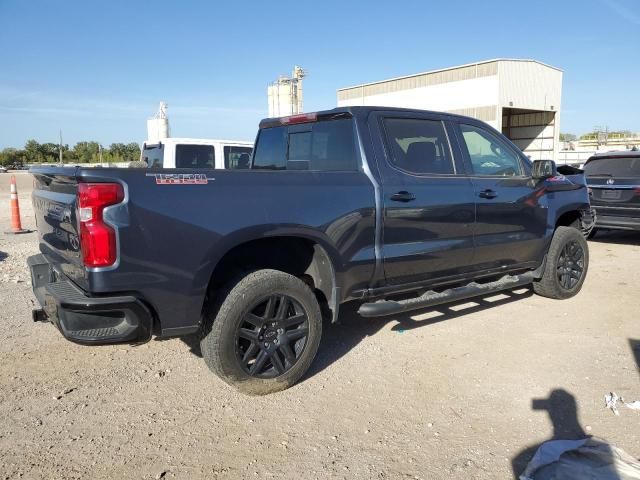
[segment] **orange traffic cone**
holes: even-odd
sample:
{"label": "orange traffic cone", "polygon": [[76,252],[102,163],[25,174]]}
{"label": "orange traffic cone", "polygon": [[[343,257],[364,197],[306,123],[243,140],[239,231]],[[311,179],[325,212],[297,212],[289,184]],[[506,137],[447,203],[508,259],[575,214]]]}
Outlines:
{"label": "orange traffic cone", "polygon": [[13,234],[28,233],[30,230],[23,229],[21,223],[19,204],[15,176],[12,175],[11,180],[10,188],[11,216],[11,231],[10,231],[4,233]]}

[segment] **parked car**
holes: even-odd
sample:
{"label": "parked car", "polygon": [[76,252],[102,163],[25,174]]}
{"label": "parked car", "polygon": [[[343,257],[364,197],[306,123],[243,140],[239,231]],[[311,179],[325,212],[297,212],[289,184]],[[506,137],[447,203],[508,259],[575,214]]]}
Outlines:
{"label": "parked car", "polygon": [[0,173],[7,173],[8,171],[8,169],[2,166],[0,166]]}
{"label": "parked car", "polygon": [[584,175],[556,168],[551,160],[531,162],[508,139],[484,123],[468,117],[415,110],[369,107],[348,107],[261,122],[250,170],[150,170],[40,167],[31,169],[35,182],[33,200],[42,253],[29,258],[34,291],[42,307],[33,311],[34,320],[51,320],[68,340],[85,344],[146,342],[153,336],[181,336],[200,332],[202,353],[209,368],[228,383],[247,393],[264,394],[290,387],[308,370],[319,346],[324,320],[336,321],[343,302],[360,301],[359,313],[366,317],[389,315],[530,284],[539,295],[561,299],[578,294],[588,270],[589,252],[584,236],[593,222]]}
{"label": "parked car", "polygon": [[584,169],[591,195],[591,203],[597,212],[595,228],[590,235],[595,235],[599,229],[628,230],[640,230],[640,151],[622,151],[597,154],[589,158],[585,165]]}
{"label": "parked car", "polygon": [[228,169],[248,169],[253,148],[253,142],[184,138],[167,138],[159,142],[143,144],[141,159],[146,162],[149,168],[205,168]]}

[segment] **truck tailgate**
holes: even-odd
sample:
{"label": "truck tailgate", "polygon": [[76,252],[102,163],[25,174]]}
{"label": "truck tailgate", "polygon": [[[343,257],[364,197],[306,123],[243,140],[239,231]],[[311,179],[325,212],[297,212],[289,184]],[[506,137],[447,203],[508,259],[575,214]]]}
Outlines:
{"label": "truck tailgate", "polygon": [[76,197],[78,185],[75,173],[77,168],[63,168],[40,169],[36,172],[32,172],[34,179],[34,186],[32,199],[40,243],[40,249],[55,269],[64,274],[81,286],[86,286],[81,256],[78,229],[76,202]]}

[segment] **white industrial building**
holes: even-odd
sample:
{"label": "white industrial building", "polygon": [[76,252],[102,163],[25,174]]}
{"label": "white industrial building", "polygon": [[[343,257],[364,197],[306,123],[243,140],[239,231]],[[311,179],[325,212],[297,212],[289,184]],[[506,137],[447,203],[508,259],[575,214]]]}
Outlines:
{"label": "white industrial building", "polygon": [[560,109],[563,71],[535,60],[511,59],[495,59],[470,64],[442,69],[339,89],[337,93],[338,106],[368,105],[413,108],[448,112],[470,116],[486,122],[506,135],[532,159],[558,159]]}

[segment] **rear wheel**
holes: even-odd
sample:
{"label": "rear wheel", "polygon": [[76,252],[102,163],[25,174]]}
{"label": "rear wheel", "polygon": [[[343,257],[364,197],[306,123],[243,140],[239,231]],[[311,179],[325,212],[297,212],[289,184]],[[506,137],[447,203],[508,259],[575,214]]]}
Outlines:
{"label": "rear wheel", "polygon": [[568,227],[558,227],[554,233],[548,253],[543,276],[533,284],[534,291],[539,295],[556,299],[564,299],[572,297],[580,291],[588,269],[589,258],[588,245],[582,233],[574,228]]}
{"label": "rear wheel", "polygon": [[239,280],[229,285],[225,292],[224,297],[217,305],[213,305],[208,315],[208,327],[201,341],[201,348],[205,361],[211,370],[227,383],[247,394],[267,394],[288,388],[297,382],[309,368],[315,356],[320,342],[322,327],[322,318],[319,304],[311,289],[301,280],[284,272],[273,270],[260,270],[248,274]]}

